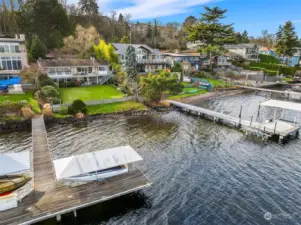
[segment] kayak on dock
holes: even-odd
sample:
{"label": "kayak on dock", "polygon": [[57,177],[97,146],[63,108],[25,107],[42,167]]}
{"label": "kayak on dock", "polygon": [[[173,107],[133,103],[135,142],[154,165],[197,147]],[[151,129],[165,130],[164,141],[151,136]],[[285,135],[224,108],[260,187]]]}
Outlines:
{"label": "kayak on dock", "polygon": [[23,186],[31,180],[31,178],[27,176],[21,175],[6,175],[8,176],[4,176],[0,177],[0,196],[8,195],[9,194],[13,191]]}

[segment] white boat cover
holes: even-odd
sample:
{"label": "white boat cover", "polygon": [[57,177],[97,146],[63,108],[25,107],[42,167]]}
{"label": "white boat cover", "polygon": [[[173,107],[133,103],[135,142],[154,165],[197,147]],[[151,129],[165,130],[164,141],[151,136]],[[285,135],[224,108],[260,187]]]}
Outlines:
{"label": "white boat cover", "polygon": [[123,146],[94,152],[86,153],[69,157],[56,160],[53,161],[55,169],[56,175],[57,180],[59,180],[95,171],[102,170],[118,166],[127,164],[132,163],[143,160],[141,156],[130,146]]}
{"label": "white boat cover", "polygon": [[271,100],[261,103],[262,106],[266,106],[279,108],[286,109],[290,110],[301,111],[301,104],[292,102],[281,101],[277,100]]}
{"label": "white boat cover", "polygon": [[24,151],[26,152],[14,153],[0,154],[0,176],[2,176],[17,173],[30,170],[30,156],[29,151]]}

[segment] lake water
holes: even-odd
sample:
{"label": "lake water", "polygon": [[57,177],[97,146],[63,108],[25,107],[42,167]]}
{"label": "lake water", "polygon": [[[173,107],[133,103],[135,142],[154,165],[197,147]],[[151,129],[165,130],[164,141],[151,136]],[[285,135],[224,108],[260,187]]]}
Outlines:
{"label": "lake water", "polygon": [[[301,141],[297,139],[285,144],[280,144],[272,142],[265,144],[259,140],[245,136],[237,130],[202,119],[174,111],[160,116],[156,115],[115,119],[96,120],[84,128],[75,128],[70,125],[65,126],[56,125],[48,129],[49,144],[54,158],[59,158],[71,155],[129,144],[133,146],[145,160],[136,166],[145,173],[153,183],[151,187],[142,191],[78,211],[78,218],[74,219],[72,215],[64,215],[62,224],[111,224],[118,225],[125,224],[129,225],[144,224],[196,225],[205,224],[215,225],[230,224],[236,225],[257,224],[300,224],[301,218]],[[239,114],[240,106],[243,105],[243,118],[249,119],[252,115],[256,115],[259,102],[266,100],[266,95],[258,95],[249,94],[216,99],[199,105],[236,116]],[[26,132],[0,135],[1,152],[14,151],[23,151],[31,146],[31,134]],[[43,224],[55,224],[55,220],[48,220]],[[262,111],[265,116],[269,117],[270,111]]]}

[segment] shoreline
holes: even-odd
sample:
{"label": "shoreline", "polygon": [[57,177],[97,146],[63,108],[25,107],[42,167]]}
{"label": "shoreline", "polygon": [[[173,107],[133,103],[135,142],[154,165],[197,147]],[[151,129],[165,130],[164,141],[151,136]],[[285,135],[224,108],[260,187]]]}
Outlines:
{"label": "shoreline", "polygon": [[[100,114],[88,115],[83,119],[77,119],[72,116],[67,116],[63,118],[59,118],[54,116],[44,116],[46,126],[49,126],[57,124],[78,124],[78,125],[90,123],[94,121],[94,120],[110,118],[115,118],[135,116],[145,116],[156,113],[157,114],[171,112],[169,111],[173,110],[167,107],[164,110],[160,108],[161,109],[153,109],[149,108],[146,110],[142,110],[118,112],[106,113]],[[210,100],[214,99],[218,97],[223,97],[235,95],[245,93],[250,91],[241,89],[237,90],[218,90],[214,92],[208,92],[204,94],[188,97],[181,99],[175,100],[181,102],[188,104],[193,104],[202,101]],[[5,123],[0,123],[0,134],[2,133],[19,132],[26,131],[31,129],[31,120],[26,120],[22,121],[9,121]]]}
{"label": "shoreline", "polygon": [[218,97],[224,97],[229,96],[246,93],[247,92],[249,92],[249,90],[235,89],[237,90],[230,89],[232,90],[224,90],[220,91],[218,90],[214,92],[208,92],[204,94],[189,97],[182,99],[178,99],[174,101],[178,101],[183,103],[190,104],[191,104],[202,101],[210,100],[214,99]]}

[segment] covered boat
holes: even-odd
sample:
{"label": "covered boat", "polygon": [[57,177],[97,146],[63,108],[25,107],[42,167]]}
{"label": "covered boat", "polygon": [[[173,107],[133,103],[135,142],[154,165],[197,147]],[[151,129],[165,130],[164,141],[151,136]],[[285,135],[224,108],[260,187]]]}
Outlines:
{"label": "covered boat", "polygon": [[1,177],[0,178],[0,196],[3,196],[9,194],[13,191],[23,186],[28,182],[32,179],[31,178],[27,176],[21,175],[9,175]]}
{"label": "covered boat", "polygon": [[5,195],[21,187],[31,180],[31,178],[30,177],[23,175],[19,175],[30,170],[30,155],[28,151],[25,152],[15,153],[0,154],[0,195]]}
{"label": "covered boat", "polygon": [[56,175],[57,180],[84,181],[82,182],[102,180],[111,177],[123,174],[128,172],[128,164],[143,160],[141,156],[130,146],[124,146],[88,153],[86,153],[56,160],[54,160],[54,164]]}

